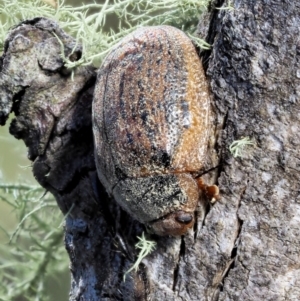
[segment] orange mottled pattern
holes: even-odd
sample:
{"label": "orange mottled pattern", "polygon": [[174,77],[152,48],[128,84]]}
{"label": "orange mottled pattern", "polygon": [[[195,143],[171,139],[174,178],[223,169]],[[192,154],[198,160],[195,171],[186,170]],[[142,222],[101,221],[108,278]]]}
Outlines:
{"label": "orange mottled pattern", "polygon": [[[202,83],[201,75],[203,71],[199,58],[192,43],[184,33],[172,27],[159,27],[143,28],[126,37],[109,55],[104,62],[99,79],[100,87],[95,91],[101,100],[94,103],[94,112],[105,112],[98,121],[99,127],[104,128],[103,136],[99,144],[105,142],[101,152],[106,169],[109,165],[120,167],[125,175],[129,177],[145,176],[160,173],[166,173],[192,171],[199,171],[203,165],[205,149],[207,145],[208,99],[208,94],[206,85]],[[108,144],[110,151],[105,149]]]}

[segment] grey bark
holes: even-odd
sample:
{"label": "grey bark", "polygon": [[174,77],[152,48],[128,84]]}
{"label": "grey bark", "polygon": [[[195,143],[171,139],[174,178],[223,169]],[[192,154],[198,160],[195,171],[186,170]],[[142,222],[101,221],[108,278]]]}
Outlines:
{"label": "grey bark", "polygon": [[[233,10],[213,10],[199,23],[199,31],[212,45],[212,50],[202,54],[212,92],[212,109],[214,113],[208,157],[211,166],[219,165],[218,169],[206,175],[206,181],[219,184],[222,199],[212,207],[200,199],[195,229],[183,237],[177,238],[151,236],[157,243],[157,249],[140,263],[138,272],[132,272],[123,283],[123,274],[132,264],[137,255],[134,245],[144,229],[142,225],[133,220],[108,197],[97,179],[93,155],[91,116],[91,104],[96,71],[89,67],[80,67],[75,70],[73,82],[59,55],[61,49],[53,32],[64,42],[66,56],[70,55],[75,41],[61,31],[53,21],[38,19],[24,22],[10,32],[1,61],[0,87],[0,123],[4,123],[9,111],[14,110],[16,117],[11,126],[11,133],[26,143],[36,179],[56,197],[60,209],[66,214],[65,243],[70,257],[72,280],[70,300],[300,300],[299,238],[300,204],[300,126],[299,115],[300,80],[299,43],[300,5],[297,1],[240,0],[233,3]],[[244,136],[249,136],[257,143],[245,149],[243,157],[233,158],[228,149],[230,144]],[[74,59],[80,57],[79,47]]]}

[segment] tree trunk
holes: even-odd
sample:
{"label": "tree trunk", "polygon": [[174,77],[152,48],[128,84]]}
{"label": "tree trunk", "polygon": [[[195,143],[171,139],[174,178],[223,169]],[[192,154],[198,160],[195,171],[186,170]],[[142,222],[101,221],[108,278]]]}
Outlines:
{"label": "tree trunk", "polygon": [[[65,244],[70,257],[72,280],[70,300],[282,300],[300,300],[299,236],[300,206],[300,134],[299,107],[300,51],[299,32],[300,22],[298,1],[239,0],[233,4],[233,9],[214,10],[199,23],[199,29],[212,45],[212,50],[202,54],[212,92],[212,127],[208,156],[211,167],[218,165],[218,169],[204,176],[209,183],[216,182],[220,187],[221,200],[212,206],[199,201],[198,218],[194,230],[179,238],[151,236],[157,243],[157,249],[142,261],[137,272],[132,271],[123,282],[123,275],[132,265],[138,254],[134,246],[145,227],[135,221],[107,196],[97,177],[94,156],[91,119],[91,105],[96,73],[92,67],[80,67],[75,70],[73,81],[60,58],[61,47],[53,32],[63,41],[65,56],[70,55],[75,42],[57,27],[54,22],[40,18],[24,22],[10,32],[1,61],[0,87],[0,124],[4,123],[11,109],[15,112],[16,118],[9,129],[16,138],[24,140],[29,149],[29,156],[33,163],[33,172],[40,184],[55,195],[60,208],[66,216],[65,233]],[[234,158],[229,151],[229,144],[243,137],[250,137],[256,144],[246,146],[241,157]],[[79,58],[81,49],[77,49],[74,59]]]}

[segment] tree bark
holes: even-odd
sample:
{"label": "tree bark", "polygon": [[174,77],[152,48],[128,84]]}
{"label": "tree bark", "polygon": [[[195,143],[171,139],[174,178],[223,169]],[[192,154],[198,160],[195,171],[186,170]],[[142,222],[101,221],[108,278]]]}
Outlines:
{"label": "tree bark", "polygon": [[[210,167],[218,165],[218,169],[205,175],[207,182],[219,184],[221,200],[211,207],[200,199],[195,228],[180,238],[150,236],[157,244],[157,249],[143,260],[137,272],[131,272],[123,282],[123,275],[132,265],[137,255],[134,245],[144,229],[143,225],[135,221],[107,196],[96,175],[91,122],[91,105],[96,73],[92,67],[77,67],[73,78],[64,68],[60,55],[61,47],[53,32],[63,41],[65,56],[71,55],[75,41],[64,33],[53,21],[39,18],[21,23],[9,33],[0,66],[0,123],[4,123],[10,111],[14,111],[16,116],[9,131],[17,138],[24,140],[29,150],[29,157],[33,162],[33,172],[39,183],[54,195],[62,212],[66,214],[65,245],[70,257],[72,280],[70,300],[300,300],[299,240],[300,200],[300,128],[299,113],[300,45],[299,39],[300,9],[299,1],[241,0],[234,2],[233,9],[213,10],[199,23],[199,31],[212,45],[212,50],[201,53],[211,87],[213,115],[208,156]],[[246,136],[254,140],[256,145],[245,147],[242,157],[234,158],[229,151],[229,144]],[[78,59],[82,50],[78,47],[72,59]],[[221,7],[221,1],[214,4]]]}

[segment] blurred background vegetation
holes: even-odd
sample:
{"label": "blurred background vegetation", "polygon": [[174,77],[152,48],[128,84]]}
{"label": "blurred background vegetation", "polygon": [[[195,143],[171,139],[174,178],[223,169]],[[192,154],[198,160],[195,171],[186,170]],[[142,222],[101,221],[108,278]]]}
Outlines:
{"label": "blurred background vegetation", "polygon": [[[31,162],[27,157],[27,149],[23,141],[19,141],[9,134],[9,126],[12,118],[9,119],[4,127],[0,127],[0,297],[0,301],[51,300],[67,300],[70,288],[70,277],[68,257],[63,244],[63,217],[53,198],[49,195],[43,197],[44,191],[34,178],[31,169]],[[80,1],[74,0],[65,2],[78,7],[81,3],[93,3],[93,1]],[[0,15],[1,23],[5,21]]]}
{"label": "blurred background vegetation", "polygon": [[[70,286],[70,279],[68,267],[68,257],[63,244],[63,217],[52,196],[44,191],[35,180],[31,171],[31,163],[27,158],[27,151],[24,143],[13,138],[9,133],[10,118],[4,127],[0,127],[0,301],[53,300],[68,300],[68,294]],[[207,6],[210,0],[112,0],[94,1],[71,0],[63,2],[65,6],[85,6],[85,10],[74,12],[62,9],[53,19],[59,19],[61,26],[85,45],[85,50],[87,54],[81,62],[83,65],[92,63],[99,65],[103,57],[116,42],[131,31],[138,25],[146,25],[169,24],[185,30],[191,38],[196,27],[199,16]],[[55,0],[0,0],[0,18],[2,33],[0,41],[0,49],[8,28],[25,18],[39,16],[40,12],[46,12],[42,15],[47,17],[56,12],[51,5],[55,5]],[[100,8],[93,5],[103,3],[114,5],[112,12],[106,11],[103,15],[99,14]],[[205,43],[194,36],[194,41],[203,47],[210,47]],[[86,15],[85,11],[89,4],[93,4]],[[7,10],[10,4],[13,11]],[[71,21],[73,26],[67,26]],[[18,12],[19,3],[21,8]]]}
{"label": "blurred background vegetation", "polygon": [[67,300],[70,283],[68,267],[68,259],[63,247],[63,229],[60,225],[63,218],[51,196],[45,196],[40,203],[40,199],[44,193],[33,177],[30,167],[31,163],[26,156],[27,151],[24,143],[13,138],[9,133],[8,129],[9,121],[5,127],[0,127],[0,245],[0,300],[35,300],[36,292],[30,290],[40,290],[43,296],[49,296],[49,300]]}

